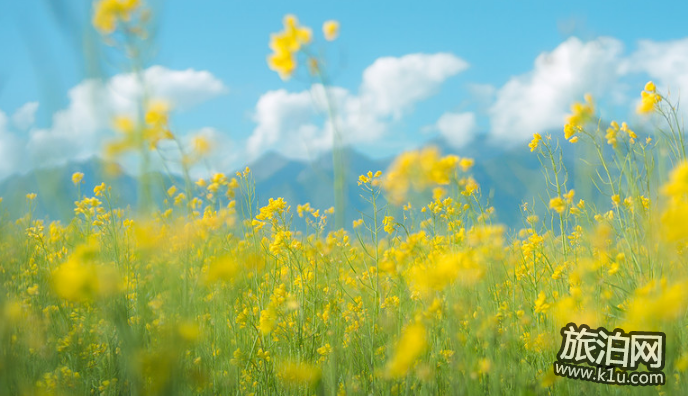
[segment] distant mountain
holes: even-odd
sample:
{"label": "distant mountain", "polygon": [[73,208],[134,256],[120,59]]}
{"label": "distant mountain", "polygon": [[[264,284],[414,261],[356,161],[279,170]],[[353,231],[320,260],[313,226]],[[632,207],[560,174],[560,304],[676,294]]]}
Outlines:
{"label": "distant mountain", "polygon": [[[138,184],[136,178],[126,174],[107,176],[106,165],[100,160],[94,158],[89,160],[48,169],[36,169],[22,175],[15,175],[0,182],[0,196],[4,199],[0,207],[10,210],[13,218],[21,217],[27,209],[25,194],[33,192],[39,194],[34,206],[35,217],[49,217],[53,219],[69,219],[73,214],[74,202],[78,196],[78,190],[71,181],[71,175],[75,172],[84,172],[84,182],[81,186],[82,194],[92,195],[93,187],[104,181],[113,188],[115,205],[121,207],[137,207]],[[529,151],[525,145],[507,149],[501,148],[483,138],[478,138],[458,151],[441,139],[428,143],[439,147],[443,154],[453,153],[463,157],[470,157],[476,159],[472,174],[480,185],[483,195],[496,210],[497,220],[510,226],[521,226],[520,204],[525,200],[533,201],[533,190],[541,194],[546,186],[537,155]],[[311,162],[292,160],[274,152],[265,154],[250,165],[256,184],[256,197],[260,206],[265,205],[270,197],[282,197],[295,209],[295,205],[309,202],[314,208],[326,209],[334,205],[333,184],[333,170],[331,153],[325,153]],[[362,191],[357,183],[358,176],[369,171],[386,170],[393,159],[373,159],[347,147],[343,152],[346,163],[346,226],[361,216],[359,212],[372,213],[369,205],[361,196]],[[161,203],[166,189],[173,184],[180,186],[185,185],[180,177],[152,173],[154,202]],[[570,148],[564,154],[564,161],[569,169],[573,170],[574,153]]]}
{"label": "distant mountain", "polygon": [[101,161],[94,159],[82,162],[73,162],[59,167],[35,169],[25,174],[14,175],[0,181],[0,195],[3,199],[2,207],[10,211],[10,215],[14,218],[22,217],[28,208],[26,196],[29,193],[37,193],[37,199],[31,203],[34,216],[39,218],[47,216],[54,219],[65,219],[73,216],[74,201],[78,200],[79,188],[72,183],[71,177],[74,172],[84,172],[83,184],[80,186],[82,195],[92,195],[94,187],[104,181],[113,187],[113,196],[120,205],[125,206],[136,202],[137,188],[137,180],[127,174],[116,177],[106,177],[105,166]]}
{"label": "distant mountain", "polygon": [[[256,182],[256,194],[260,203],[264,204],[271,197],[282,197],[289,203],[293,205],[309,202],[313,208],[326,209],[334,206],[333,180],[334,174],[331,153],[326,153],[309,163],[286,159],[278,153],[267,153],[257,160],[250,166]],[[354,220],[360,217],[359,211],[368,210],[369,205],[361,196],[362,191],[357,183],[359,175],[372,171],[384,170],[388,167],[390,160],[374,160],[350,149],[343,149],[343,157],[346,161],[345,168],[345,177],[346,209],[345,224],[350,224]]]}
{"label": "distant mountain", "polygon": [[[497,146],[483,137],[478,137],[469,144],[460,149],[455,149],[442,139],[436,139],[426,144],[437,146],[443,154],[454,154],[475,159],[475,165],[471,172],[473,176],[480,185],[483,196],[496,211],[497,221],[512,227],[519,227],[522,223],[521,205],[523,201],[533,202],[547,188],[538,156],[530,151],[525,143],[515,147],[505,148]],[[333,178],[331,153],[325,153],[310,163],[286,159],[278,153],[267,153],[251,165],[256,181],[258,200],[262,205],[271,197],[281,196],[291,204],[301,204],[309,201],[313,207],[325,209],[333,206],[334,201],[332,188]],[[369,205],[361,196],[362,191],[357,183],[358,176],[369,171],[386,170],[394,158],[374,160],[352,149],[344,149],[344,156],[347,160],[346,181],[347,202],[346,213],[346,224],[360,217],[359,211],[371,213]],[[575,170],[574,163],[575,153],[567,146],[562,158],[571,176]]]}

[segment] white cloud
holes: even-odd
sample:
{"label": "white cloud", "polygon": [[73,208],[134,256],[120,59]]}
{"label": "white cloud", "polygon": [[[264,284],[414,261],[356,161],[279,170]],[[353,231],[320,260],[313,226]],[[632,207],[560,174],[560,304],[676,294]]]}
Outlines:
{"label": "white cloud", "polygon": [[630,56],[627,66],[629,72],[643,72],[648,74],[662,90],[666,89],[670,89],[674,100],[680,94],[688,92],[688,38],[664,42],[657,42],[649,40],[643,40],[638,43],[638,49]]}
{"label": "white cloud", "polygon": [[513,77],[497,91],[495,102],[488,111],[491,122],[491,132],[493,140],[501,142],[518,142],[528,138],[534,133],[562,127],[571,103],[582,100],[584,94],[590,92],[595,96],[602,95],[616,85],[622,70],[622,43],[614,38],[603,37],[596,40],[585,43],[576,38],[568,39],[552,51],[543,53],[536,58],[533,70],[525,74]]}
{"label": "white cloud", "polygon": [[9,129],[10,125],[9,119],[5,113],[0,110],[0,178],[5,177],[12,173],[22,169],[25,165],[26,159],[23,153],[24,142],[14,133]]}
{"label": "white cloud", "polygon": [[[172,70],[159,66],[153,66],[143,72],[141,77],[130,73],[117,75],[107,80],[87,79],[68,91],[68,107],[54,113],[50,127],[40,129],[34,128],[35,114],[39,106],[38,102],[30,102],[19,108],[9,120],[6,114],[0,110],[0,179],[14,172],[26,171],[33,166],[55,165],[72,160],[82,160],[100,153],[106,139],[112,136],[110,131],[112,117],[117,114],[135,115],[144,92],[150,97],[165,100],[175,109],[186,109],[225,93],[227,89],[222,82],[208,72],[189,69],[181,71]],[[125,167],[130,164],[128,160],[123,160]],[[217,143],[223,140],[216,136]]]}
{"label": "white cloud", "polygon": [[211,99],[228,91],[223,83],[207,71],[198,71],[193,69],[181,70],[171,70],[161,66],[152,66],[144,71],[143,76],[144,86],[143,88],[138,82],[138,77],[133,74],[121,74],[114,77],[108,82],[108,88],[117,100],[119,104],[121,99],[125,104],[141,97],[142,89],[145,88],[151,97],[164,98],[170,102],[178,109],[186,109]]}
{"label": "white cloud", "polygon": [[416,103],[427,98],[436,92],[446,79],[468,68],[468,63],[452,54],[444,53],[432,54],[411,54],[399,58],[387,57],[379,58],[364,71],[361,89],[361,99],[377,114],[385,116],[390,114],[396,119],[400,118],[402,114]]}
{"label": "white cloud", "polygon": [[31,130],[26,147],[26,151],[37,165],[56,164],[75,159],[80,160],[94,155],[100,152],[108,133],[113,115],[119,114],[135,115],[144,91],[150,97],[166,100],[175,108],[184,109],[210,99],[227,91],[222,82],[206,71],[197,71],[190,69],[183,71],[170,70],[160,66],[153,66],[143,72],[143,84],[139,83],[139,77],[131,73],[117,75],[105,81],[93,79],[84,81],[70,90],[68,107],[55,113],[50,128]]}
{"label": "white cloud", "polygon": [[440,117],[435,125],[435,127],[444,138],[455,148],[461,148],[471,141],[477,132],[477,124],[475,114],[471,112],[457,113],[447,112]]}
{"label": "white cloud", "polygon": [[39,102],[28,102],[15,111],[12,117],[12,121],[15,127],[21,130],[26,130],[34,124],[35,120],[35,114],[39,106]]}
{"label": "white cloud", "polygon": [[[317,88],[313,87],[310,91],[304,91],[296,93],[290,93],[283,89],[267,92],[259,98],[254,115],[254,119],[258,124],[253,133],[248,140],[247,146],[249,153],[255,154],[267,147],[273,146],[279,143],[290,152],[301,152],[306,149],[306,145],[313,145],[313,134],[318,132],[318,127],[313,123],[317,113],[313,99],[312,92]],[[302,150],[293,146],[303,144]]]}
{"label": "white cloud", "polygon": [[[335,123],[344,143],[372,142],[384,135],[390,122],[397,120],[412,110],[417,103],[432,96],[448,78],[466,69],[469,64],[452,54],[439,53],[435,54],[412,54],[397,58],[385,57],[377,60],[363,72],[362,82],[357,95],[339,87],[330,87],[329,92],[336,114]],[[307,158],[332,147],[333,126],[328,119],[325,92],[321,85],[315,84],[308,90],[295,93],[279,90],[267,92],[258,101],[254,115],[257,125],[247,143],[248,152],[253,157],[269,149],[275,149],[290,157]]]}

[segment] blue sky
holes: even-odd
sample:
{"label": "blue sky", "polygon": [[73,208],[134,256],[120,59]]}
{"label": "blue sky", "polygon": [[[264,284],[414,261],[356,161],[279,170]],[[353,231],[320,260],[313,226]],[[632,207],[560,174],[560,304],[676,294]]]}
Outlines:
{"label": "blue sky", "polygon": [[[569,103],[588,91],[594,92],[607,116],[637,121],[631,111],[645,81],[653,77],[661,87],[688,88],[688,34],[684,21],[688,6],[683,2],[662,5],[643,2],[484,2],[256,1],[252,2],[172,0],[150,3],[158,21],[151,40],[154,53],[147,66],[160,65],[167,77],[183,78],[174,73],[192,69],[196,79],[173,90],[178,96],[195,98],[173,114],[174,132],[186,136],[204,129],[222,141],[214,168],[235,168],[268,150],[277,150],[290,157],[307,158],[327,149],[327,129],[304,98],[311,87],[305,71],[286,83],[266,66],[269,34],[280,30],[282,17],[289,12],[314,31],[317,42],[326,52],[333,85],[340,89],[341,105],[367,106],[387,97],[391,107],[369,114],[358,108],[342,123],[356,148],[373,156],[388,156],[442,134],[457,146],[467,145],[476,133],[493,134],[495,140],[519,145],[535,132],[552,129],[563,116]],[[85,146],[78,150],[60,149],[56,161],[79,159],[93,154],[109,133],[100,126],[69,135],[74,123],[56,121],[55,114],[62,112],[67,119],[80,109],[67,92],[92,77],[109,78],[125,71],[103,60],[110,53],[90,25],[91,1],[56,2],[31,0],[20,2],[5,2],[0,13],[0,41],[4,52],[0,66],[0,110],[6,120],[0,128],[0,177],[43,162],[54,153],[29,146],[42,139],[53,143],[60,139]],[[397,80],[364,87],[362,74],[383,57],[390,61],[370,71],[371,76],[397,75]],[[332,18],[342,23],[339,39],[328,44],[322,40],[321,23]],[[304,151],[289,145],[304,132],[323,137],[322,142]],[[253,142],[259,147],[249,154],[246,147],[252,135],[263,134]],[[398,93],[417,91],[417,95],[393,103]],[[439,77],[421,75],[434,67],[441,69]],[[260,119],[259,106],[272,118]],[[200,80],[210,84],[210,91],[204,91]],[[28,103],[38,103],[19,112]]]}

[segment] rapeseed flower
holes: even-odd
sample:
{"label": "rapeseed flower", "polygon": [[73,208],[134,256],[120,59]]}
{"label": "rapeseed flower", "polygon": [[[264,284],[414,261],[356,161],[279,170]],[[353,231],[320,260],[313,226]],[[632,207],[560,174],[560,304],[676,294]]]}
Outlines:
{"label": "rapeseed flower", "polygon": [[417,360],[427,349],[427,332],[424,326],[420,323],[416,323],[408,326],[404,329],[400,338],[397,343],[391,358],[387,363],[386,368],[386,374],[389,378],[396,379],[404,377],[409,371]]}
{"label": "rapeseed flower", "polygon": [[274,52],[268,58],[268,64],[271,69],[279,73],[280,77],[285,80],[290,78],[293,74],[297,66],[296,57],[296,53],[301,50],[302,46],[311,43],[312,35],[310,28],[299,26],[297,18],[291,14],[284,17],[284,30],[278,33],[272,34],[269,45]]}
{"label": "rapeseed flower", "polygon": [[118,21],[128,21],[131,19],[132,15],[141,5],[140,0],[100,0],[94,4],[94,12],[92,22],[95,28],[103,34],[111,34],[116,30]]}
{"label": "rapeseed flower", "polygon": [[283,383],[289,386],[298,387],[304,386],[310,388],[312,388],[316,386],[320,380],[322,375],[320,368],[317,366],[309,363],[288,361],[280,364],[279,367],[277,376]]}
{"label": "rapeseed flower", "polygon": [[84,175],[83,173],[79,172],[75,172],[72,176],[72,183],[76,185],[82,182]]}
{"label": "rapeseed flower", "polygon": [[338,36],[339,32],[339,22],[338,22],[334,20],[327,20],[323,25],[323,33],[326,40],[331,41],[335,40]]}
{"label": "rapeseed flower", "polygon": [[565,211],[566,207],[566,201],[560,197],[555,197],[551,199],[550,198],[549,207],[550,208],[554,210],[558,213],[561,214]]}
{"label": "rapeseed flower", "polygon": [[661,102],[661,96],[656,92],[656,88],[653,82],[651,81],[646,84],[644,89],[641,93],[641,102],[636,109],[639,114],[647,114],[652,113],[655,109],[657,104]]}
{"label": "rapeseed flower", "polygon": [[77,247],[68,260],[58,267],[52,274],[52,283],[53,289],[58,296],[69,301],[80,302],[110,296],[120,288],[117,271],[113,267],[98,263],[98,245],[92,242]]}
{"label": "rapeseed flower", "polygon": [[540,134],[539,133],[535,133],[532,140],[529,144],[528,146],[529,146],[531,152],[535,151],[535,150],[539,145],[539,144],[542,140],[542,138]]}
{"label": "rapeseed flower", "polygon": [[[412,190],[421,191],[433,185],[447,185],[455,175],[456,168],[460,165],[460,158],[454,155],[440,157],[438,148],[431,147],[418,151],[412,151],[404,153],[397,157],[388,170],[381,186],[388,192],[390,200],[398,205],[404,202],[408,193]],[[471,164],[468,160],[464,165],[467,169]]]}

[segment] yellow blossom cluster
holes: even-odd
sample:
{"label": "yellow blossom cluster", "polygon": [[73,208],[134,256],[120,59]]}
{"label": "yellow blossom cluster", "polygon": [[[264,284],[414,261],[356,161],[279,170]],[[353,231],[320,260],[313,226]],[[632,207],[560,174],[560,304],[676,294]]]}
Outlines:
{"label": "yellow blossom cluster", "polygon": [[141,0],[100,0],[94,4],[93,22],[94,27],[104,34],[110,34],[115,31],[119,22],[123,22],[125,23],[130,21],[133,13],[140,9],[141,5]]}
{"label": "yellow blossom cluster", "polygon": [[174,137],[168,126],[168,122],[170,107],[165,101],[157,100],[152,100],[147,104],[144,119],[144,125],[137,125],[135,121],[130,117],[126,116],[116,116],[113,122],[114,129],[121,134],[121,137],[108,143],[105,148],[105,152],[107,156],[114,157],[128,151],[139,149],[155,149],[158,145],[160,141],[165,140],[173,139]]}
{"label": "yellow blossom cluster", "polygon": [[581,131],[584,125],[590,121],[594,116],[595,112],[594,101],[593,103],[592,95],[586,93],[585,98],[585,103],[577,102],[571,106],[571,114],[567,116],[564,128],[564,137],[572,143],[576,143],[578,141],[578,137],[574,135]]}
{"label": "yellow blossom cluster", "polygon": [[641,93],[641,102],[636,109],[639,114],[647,114],[652,113],[655,109],[657,104],[661,102],[662,98],[656,91],[656,85],[651,81],[645,85],[644,89]]}
{"label": "yellow blossom cluster", "polygon": [[271,35],[270,48],[274,51],[268,58],[268,64],[271,69],[279,73],[281,79],[287,79],[291,77],[297,67],[296,55],[301,48],[311,42],[312,38],[312,33],[311,28],[300,26],[296,17],[292,15],[288,15],[284,17],[284,30],[280,32]]}
{"label": "yellow blossom cluster", "polygon": [[[456,178],[457,167],[466,173],[473,165],[473,159],[463,158],[453,155],[441,156],[439,150],[435,147],[429,147],[421,150],[406,152],[397,157],[384,178],[382,185],[389,195],[390,201],[398,205],[405,201],[409,192],[413,190],[420,191],[435,185],[447,185]],[[466,190],[473,191],[477,186],[474,181],[465,180]]]}

